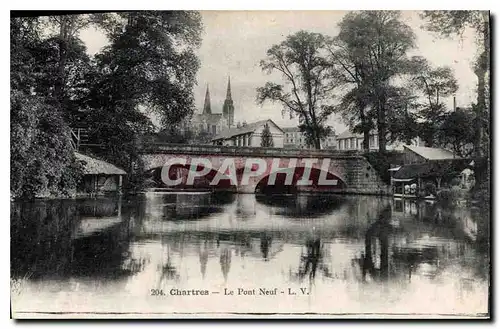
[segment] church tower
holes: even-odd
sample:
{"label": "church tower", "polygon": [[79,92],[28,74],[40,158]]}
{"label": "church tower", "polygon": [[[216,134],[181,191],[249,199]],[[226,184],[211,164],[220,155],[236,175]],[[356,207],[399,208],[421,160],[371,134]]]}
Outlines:
{"label": "church tower", "polygon": [[228,76],[228,81],[226,97],[223,107],[223,117],[227,119],[229,127],[232,127],[234,124],[234,106],[231,94],[230,76],[229,78]]}
{"label": "church tower", "polygon": [[208,84],[207,85],[207,86],[205,98],[203,112],[203,114],[211,114],[211,105],[209,89]]}

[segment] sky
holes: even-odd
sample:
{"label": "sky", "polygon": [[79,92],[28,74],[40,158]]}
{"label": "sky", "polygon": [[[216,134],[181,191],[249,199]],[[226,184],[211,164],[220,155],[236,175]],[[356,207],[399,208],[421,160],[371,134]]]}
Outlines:
{"label": "sky", "polygon": [[[270,76],[260,70],[259,62],[266,57],[266,51],[273,45],[281,42],[289,35],[302,30],[321,33],[334,37],[338,32],[337,26],[346,11],[201,11],[204,28],[202,46],[197,50],[201,65],[197,75],[197,85],[194,90],[197,111],[202,111],[207,83],[210,89],[212,113],[221,113],[226,93],[228,75],[231,77],[232,96],[235,108],[235,122],[250,122],[270,118],[282,127],[297,126],[297,119],[290,120],[288,115],[282,116],[282,108],[280,104],[266,102],[261,106],[256,103],[256,88],[264,85],[267,81],[280,82],[279,74]],[[402,18],[415,32],[417,39],[417,47],[409,54],[423,56],[436,66],[450,66],[454,71],[459,87],[456,97],[457,106],[468,106],[474,100],[477,80],[471,67],[477,52],[473,30],[467,30],[460,38],[444,39],[421,28],[424,22],[420,19],[417,11],[402,11]],[[107,42],[106,37],[97,30],[91,28],[81,32],[80,36],[86,44],[90,54],[96,54]],[[338,134],[347,128],[339,117],[333,116],[329,122]],[[445,104],[451,108],[453,101],[450,97]]]}

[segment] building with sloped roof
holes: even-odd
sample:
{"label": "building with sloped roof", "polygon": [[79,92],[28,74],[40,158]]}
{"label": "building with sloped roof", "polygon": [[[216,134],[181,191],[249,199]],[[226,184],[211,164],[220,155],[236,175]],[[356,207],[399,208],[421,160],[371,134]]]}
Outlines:
{"label": "building with sloped roof", "polygon": [[395,196],[413,197],[430,192],[425,190],[425,185],[430,184],[435,186],[436,190],[446,186],[450,186],[453,179],[460,178],[460,184],[462,188],[470,188],[469,175],[464,176],[464,171],[470,172],[470,168],[471,160],[460,157],[448,150],[442,148],[426,147],[404,145],[403,165],[395,168],[391,168],[391,182],[393,186]]}
{"label": "building with sloped roof", "polygon": [[225,130],[212,139],[212,143],[215,145],[240,146],[261,147],[262,133],[266,125],[269,127],[273,141],[273,147],[281,148],[283,147],[284,131],[275,123],[270,119],[249,123],[245,123],[239,126]]}
{"label": "building with sloped roof", "polygon": [[442,148],[428,147],[408,145],[404,145],[404,163],[407,164],[418,163],[422,163],[435,160],[447,160],[462,159],[450,151]]}
{"label": "building with sloped roof", "polygon": [[81,153],[75,152],[76,160],[82,165],[83,171],[83,178],[77,189],[77,194],[84,195],[90,194],[95,195],[110,193],[121,193],[123,177],[127,174],[123,169],[119,168],[114,165],[102,160]]}

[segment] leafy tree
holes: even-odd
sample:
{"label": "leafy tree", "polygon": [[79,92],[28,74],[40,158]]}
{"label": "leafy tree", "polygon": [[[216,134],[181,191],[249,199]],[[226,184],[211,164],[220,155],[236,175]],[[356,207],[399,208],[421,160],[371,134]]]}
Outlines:
{"label": "leafy tree", "polygon": [[99,28],[105,31],[117,22],[113,19],[114,14],[108,13],[98,13],[96,14],[87,14],[69,15],[49,16],[46,26],[50,29],[55,30],[55,34],[49,39],[52,46],[57,52],[54,57],[56,58],[55,64],[56,68],[52,77],[55,82],[53,92],[55,98],[64,104],[65,89],[68,85],[67,77],[69,73],[67,65],[67,61],[71,59],[74,49],[75,43],[82,43],[78,36],[80,31],[91,26]]}
{"label": "leafy tree", "polygon": [[180,129],[180,127],[172,126],[161,130],[158,134],[158,139],[160,142],[180,144],[186,144],[190,142],[194,137],[194,132],[189,129]]}
{"label": "leafy tree", "polygon": [[466,28],[472,28],[476,33],[480,47],[480,52],[476,60],[474,67],[474,71],[478,79],[477,96],[477,102],[473,107],[476,113],[476,118],[474,122],[476,132],[474,146],[474,151],[476,167],[475,173],[477,185],[478,186],[489,177],[489,160],[485,166],[483,157],[489,158],[489,96],[490,56],[490,23],[488,11],[473,11],[451,10],[449,11],[425,11],[420,15],[426,22],[425,28],[430,31],[435,32],[444,37],[450,37],[454,35],[462,35]]}
{"label": "leafy tree", "polygon": [[81,174],[81,170],[75,159],[70,143],[69,130],[58,108],[46,103],[42,98],[13,90],[11,94],[11,193],[12,197],[33,198],[39,196],[67,196],[73,193]]}
{"label": "leafy tree", "polygon": [[[78,178],[79,168],[75,161],[69,134],[69,125],[74,125],[81,121],[90,126],[93,140],[105,147],[96,153],[126,169],[135,170],[140,169],[137,152],[137,144],[140,136],[155,131],[148,114],[157,114],[165,127],[173,127],[194,109],[192,91],[199,62],[194,52],[200,43],[201,24],[200,15],[194,12],[142,12],[133,13],[74,15],[40,18],[13,18],[11,23],[11,191],[13,196],[32,196],[49,193],[66,192],[73,188]],[[87,55],[85,47],[77,35],[80,30],[91,25],[101,28],[107,33],[110,43],[94,60]]]}
{"label": "leafy tree", "polygon": [[283,84],[268,82],[264,86],[257,89],[257,103],[262,104],[267,100],[279,103],[283,106],[283,114],[288,112],[291,117],[298,116],[300,123],[299,127],[306,137],[308,143],[318,149],[321,149],[321,140],[330,133],[331,128],[327,126],[326,121],[335,108],[330,104],[332,85],[328,83],[330,74],[329,65],[326,59],[326,38],[321,34],[302,31],[288,36],[282,43],[272,46],[267,52],[267,58],[259,63],[265,73],[279,72],[282,76]]}
{"label": "leafy tree", "polygon": [[274,144],[272,135],[268,124],[266,123],[263,129],[261,136],[261,147],[274,147]]}
{"label": "leafy tree", "polygon": [[11,195],[15,197],[32,198],[37,196],[68,195],[73,192],[81,173],[79,165],[76,163],[70,143],[69,130],[60,107],[49,99],[41,92],[39,96],[35,91],[42,89],[50,74],[45,68],[46,63],[38,60],[37,55],[45,50],[41,32],[43,25],[39,18],[12,18],[11,23],[11,172]]}
{"label": "leafy tree", "polygon": [[352,131],[363,134],[363,149],[368,151],[370,133],[374,127],[374,122],[370,116],[371,98],[368,77],[364,63],[365,58],[361,56],[356,46],[357,40],[360,36],[353,15],[355,14],[351,14],[344,17],[344,19],[338,24],[340,31],[336,37],[328,40],[329,61],[332,66],[332,70],[333,83],[337,84],[345,92],[341,98],[340,102],[336,108],[336,112],[341,114]]}
{"label": "leafy tree", "polygon": [[457,110],[446,114],[440,127],[438,138],[438,142],[441,146],[451,148],[455,154],[461,157],[469,157],[472,153],[475,134],[475,127],[470,123],[475,121],[475,115],[473,112],[463,109],[457,109]]}
{"label": "leafy tree", "polygon": [[458,90],[458,83],[454,76],[452,69],[448,67],[441,67],[433,68],[428,64],[426,60],[420,57],[415,57],[413,60],[419,64],[415,66],[415,72],[412,78],[412,85],[425,96],[426,102],[422,104],[418,114],[421,120],[419,124],[420,136],[429,147],[433,146],[446,113],[446,108],[442,102],[444,98],[451,96]]}
{"label": "leafy tree", "polygon": [[[354,94],[349,98],[355,101],[361,122],[360,127],[365,134],[365,138],[371,127],[370,119],[375,121],[379,137],[379,150],[385,153],[387,139],[389,134],[388,127],[388,115],[390,111],[388,104],[394,90],[393,85],[395,78],[411,73],[411,59],[406,55],[415,45],[415,36],[411,28],[400,20],[400,13],[393,11],[363,11],[347,13],[339,25],[341,31],[333,46],[340,47],[340,51],[330,51],[336,66],[340,65],[348,73],[345,81],[354,87]],[[371,108],[369,116],[363,109],[369,104]]]}
{"label": "leafy tree", "polygon": [[92,108],[87,118],[91,126],[91,138],[105,145],[103,156],[125,168],[129,168],[137,161],[136,144],[140,136],[152,133],[154,128],[148,114],[156,114],[165,128],[179,125],[194,109],[193,87],[195,83],[195,77],[199,64],[195,52],[201,41],[201,19],[199,13],[178,11],[171,12],[155,11],[119,13],[122,20],[108,35],[111,42],[96,58],[97,68],[90,96],[89,108]]}
{"label": "leafy tree", "polygon": [[412,90],[406,87],[390,87],[387,91],[387,107],[391,109],[387,117],[388,140],[391,142],[401,141],[407,144],[411,144],[413,140],[419,136],[421,132],[419,128],[419,112],[421,111],[420,106],[417,101],[417,97],[413,94]]}
{"label": "leafy tree", "polygon": [[336,108],[336,112],[341,114],[344,120],[354,133],[361,133],[363,136],[363,150],[369,150],[369,144],[370,132],[375,128],[375,124],[370,111],[371,108],[368,103],[368,98],[365,92],[362,91],[362,86],[359,85],[348,91],[342,96],[338,105]]}

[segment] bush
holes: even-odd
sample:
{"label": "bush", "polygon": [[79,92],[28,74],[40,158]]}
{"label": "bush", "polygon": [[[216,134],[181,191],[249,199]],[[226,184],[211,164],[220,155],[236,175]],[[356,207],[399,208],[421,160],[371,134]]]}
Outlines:
{"label": "bush", "polygon": [[443,203],[445,205],[452,205],[458,203],[458,201],[462,200],[465,198],[464,191],[457,186],[454,186],[450,189],[444,189],[440,190],[437,194],[437,198],[439,202]]}
{"label": "bush", "polygon": [[485,182],[474,188],[471,192],[471,195],[472,199],[478,201],[480,205],[488,208],[490,207],[491,195],[490,191],[489,182]]}
{"label": "bush", "polygon": [[449,205],[453,204],[453,194],[451,190],[451,189],[442,188],[437,194],[437,200],[441,203],[446,204],[444,205]]}
{"label": "bush", "polygon": [[461,182],[461,180],[460,179],[455,177],[455,178],[452,179],[450,185],[453,186],[460,186]]}
{"label": "bush", "polygon": [[368,161],[373,168],[378,172],[379,176],[385,183],[390,184],[390,179],[391,177],[389,171],[391,165],[388,156],[385,155],[378,152],[368,152],[363,155]]}
{"label": "bush", "polygon": [[11,139],[10,152],[11,157],[10,186],[11,197],[31,199],[37,197],[69,196],[73,194],[81,174],[80,167],[75,161],[69,129],[64,120],[62,110],[57,107],[46,102],[40,97],[16,91],[12,91],[11,96],[11,128],[10,135]]}
{"label": "bush", "polygon": [[426,183],[424,187],[425,196],[432,195],[436,196],[437,190],[436,185],[432,183]]}

